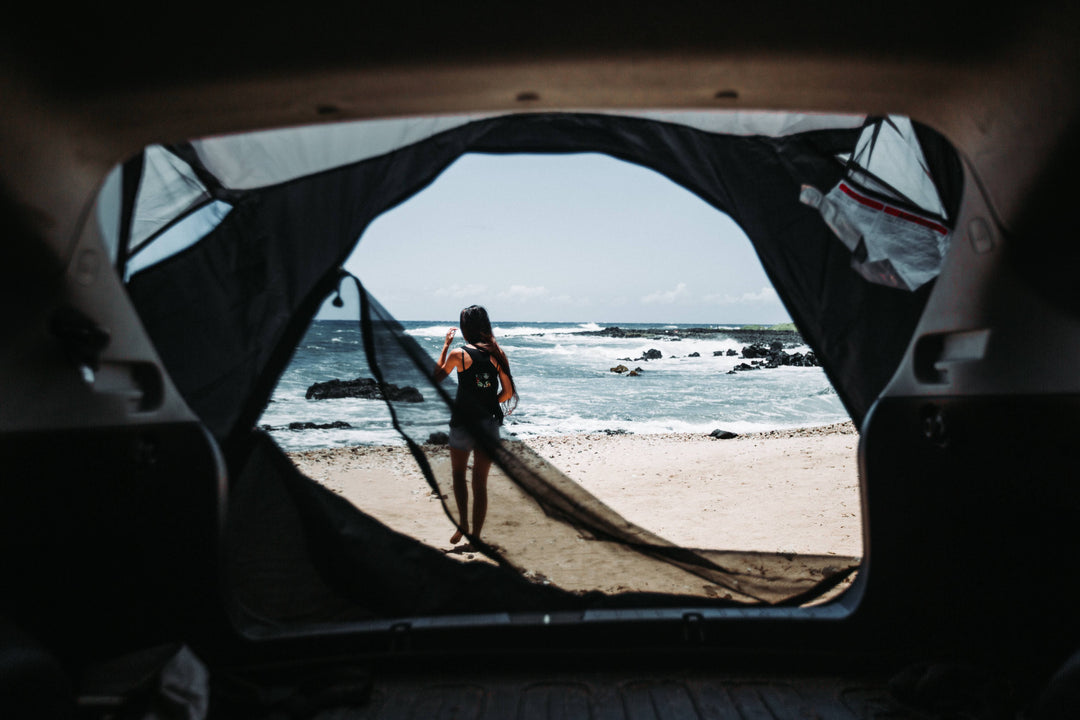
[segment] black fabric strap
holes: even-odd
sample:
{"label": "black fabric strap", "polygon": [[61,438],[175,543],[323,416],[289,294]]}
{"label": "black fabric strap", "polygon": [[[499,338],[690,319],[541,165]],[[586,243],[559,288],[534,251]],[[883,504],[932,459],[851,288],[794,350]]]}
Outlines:
{"label": "black fabric strap", "polygon": [[119,236],[116,260],[117,273],[121,278],[125,277],[131,239],[131,229],[138,192],[141,182],[146,153],[141,152],[124,163],[121,173],[122,181],[121,215],[120,219]]}

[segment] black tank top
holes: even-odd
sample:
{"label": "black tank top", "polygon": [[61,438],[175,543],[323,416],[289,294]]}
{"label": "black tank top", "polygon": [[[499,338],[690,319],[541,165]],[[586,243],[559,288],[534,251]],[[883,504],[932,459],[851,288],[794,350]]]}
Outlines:
{"label": "black tank top", "polygon": [[470,355],[471,363],[467,369],[457,372],[458,388],[450,422],[452,428],[464,424],[464,418],[471,417],[476,420],[495,419],[501,423],[503,416],[501,406],[498,400],[499,378],[489,353],[482,349],[466,347],[462,348]]}

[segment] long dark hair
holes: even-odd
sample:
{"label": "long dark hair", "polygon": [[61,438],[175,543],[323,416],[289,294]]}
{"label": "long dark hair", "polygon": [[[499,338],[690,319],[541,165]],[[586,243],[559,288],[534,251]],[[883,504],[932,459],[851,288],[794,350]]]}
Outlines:
{"label": "long dark hair", "polygon": [[513,396],[503,404],[504,412],[508,414],[517,406],[518,398],[508,359],[495,340],[487,311],[483,306],[473,305],[463,309],[460,314],[460,327],[464,338],[466,342],[489,353],[495,357],[500,366],[506,373],[509,378]]}

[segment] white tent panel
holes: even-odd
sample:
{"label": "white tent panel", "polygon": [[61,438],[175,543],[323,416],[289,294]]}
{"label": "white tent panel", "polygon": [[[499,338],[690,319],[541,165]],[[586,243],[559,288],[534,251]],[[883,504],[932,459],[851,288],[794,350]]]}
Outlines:
{"label": "white tent panel", "polygon": [[360,121],[347,123],[318,125],[262,131],[242,135],[208,138],[192,143],[201,161],[228,189],[250,189],[268,186],[379,156],[487,116],[483,115],[460,115],[454,116]]}
{"label": "white tent panel", "polygon": [[[886,122],[881,123],[876,139],[873,125],[862,133],[855,151],[856,161],[873,175],[880,178],[897,191],[905,198],[928,213],[946,219],[946,214],[932,178],[919,142],[910,120],[906,117],[890,116]],[[889,195],[894,194],[864,176],[855,175],[855,179],[870,189]]]}
{"label": "white tent panel", "polygon": [[108,175],[102,185],[97,197],[95,211],[103,242],[111,263],[115,263],[120,240],[122,177],[122,165],[118,165]]}
{"label": "white tent panel", "polygon": [[145,149],[143,172],[137,196],[128,253],[176,220],[192,210],[208,202],[211,198],[207,190],[188,165],[173,154],[160,146],[151,146]]}

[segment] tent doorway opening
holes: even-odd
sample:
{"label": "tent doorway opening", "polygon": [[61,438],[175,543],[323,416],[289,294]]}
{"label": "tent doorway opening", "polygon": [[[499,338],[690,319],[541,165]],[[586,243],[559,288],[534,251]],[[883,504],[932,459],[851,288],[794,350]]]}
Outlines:
{"label": "tent doorway opening", "polygon": [[[477,303],[488,309],[495,336],[510,362],[520,404],[502,425],[503,444],[535,462],[548,464],[588,497],[634,527],[683,548],[861,557],[862,538],[856,458],[857,435],[840,400],[776,294],[748,238],[729,216],[652,170],[599,153],[556,155],[464,155],[415,197],[383,214],[367,229],[346,265],[411,342],[433,363],[463,307]],[[383,379],[402,391],[393,416],[384,401],[363,395],[325,397],[319,389],[334,381],[373,380],[359,316],[359,296],[345,285],[339,308],[328,297],[293,357],[260,421],[304,473],[389,527],[464,562],[485,562],[484,550],[468,541],[450,544],[457,512],[445,439],[449,410],[419,369],[390,342],[376,342]],[[549,512],[530,512],[528,500],[497,463],[487,479],[488,507],[481,539],[508,553],[526,577],[571,591],[656,592],[723,597],[725,591],[692,575],[637,574],[609,562],[597,565],[588,534],[553,532]],[[428,466],[428,477],[414,454],[418,447]],[[456,379],[450,377],[443,388],[452,398]],[[460,330],[450,347],[461,347]]]}
{"label": "tent doorway opening", "polygon": [[[679,535],[680,531],[776,523],[781,498],[822,497],[822,488],[790,486],[791,471],[812,466],[799,437],[767,438],[751,431],[822,423],[822,405],[859,426],[898,367],[946,255],[962,182],[957,158],[944,138],[904,117],[738,113],[544,113],[361,121],[151,147],[127,163],[110,193],[117,266],[122,272],[184,217],[210,203],[225,203],[211,232],[192,243],[178,244],[127,276],[127,290],[174,386],[228,459],[230,492],[224,539],[238,600],[257,618],[387,617],[532,609],[685,606],[801,605],[819,601],[860,568],[862,548],[844,554],[825,548],[766,549],[744,529],[724,538]],[[499,440],[469,428],[492,462],[483,532],[466,534],[474,553],[449,543],[459,502],[446,445],[438,441],[450,421],[457,377],[434,383],[437,351],[461,307],[485,304],[512,365],[521,401]],[[420,214],[427,223],[381,243],[377,231],[438,193],[455,174],[482,160],[508,167],[525,158],[538,163],[593,160],[660,183],[638,195],[614,177],[591,182],[581,167],[552,174],[535,166],[510,175],[491,174],[469,209],[460,198]],[[431,541],[373,511],[381,492],[414,523],[410,498],[443,512]],[[329,466],[339,459],[358,473],[375,457],[388,458],[373,484],[349,495]],[[853,435],[827,476],[849,472],[851,501],[830,504],[851,513],[849,539],[857,543]],[[312,385],[359,379],[382,399],[316,399]],[[772,289],[799,330],[777,338],[786,317],[738,316],[736,300],[776,303]],[[499,196],[540,177],[569,194],[527,213],[544,193],[535,187],[514,198]],[[717,505],[675,495],[690,471],[702,472]],[[738,485],[757,506],[735,503],[718,483],[735,466],[750,472]],[[583,459],[593,455],[622,482],[610,491],[598,488]],[[644,468],[645,441],[676,434],[684,443],[658,443],[659,467]],[[340,432],[328,447],[304,450],[285,444]],[[730,229],[729,215],[747,235],[710,258]],[[615,197],[625,204],[590,222],[571,210],[607,208]],[[762,458],[775,439],[789,464],[778,470]],[[281,596],[285,587],[307,587],[319,602]],[[809,380],[779,404],[780,381]],[[305,476],[286,453],[314,452]],[[738,257],[758,258],[773,287]],[[679,260],[676,245],[696,236],[701,242]],[[351,313],[337,320],[319,310],[327,303]],[[683,515],[664,522],[661,507],[672,502]],[[695,236],[690,220],[702,214],[706,235]],[[488,229],[502,210],[511,212],[511,223]],[[705,442],[709,455],[695,461],[692,444]],[[718,455],[722,448],[747,450],[742,459]],[[685,188],[683,203],[659,189]],[[810,511],[805,522],[820,527],[823,514]],[[640,213],[664,210],[659,223]],[[437,577],[440,594],[422,591]],[[567,436],[588,444],[572,452]],[[308,375],[293,372],[306,357]]]}

